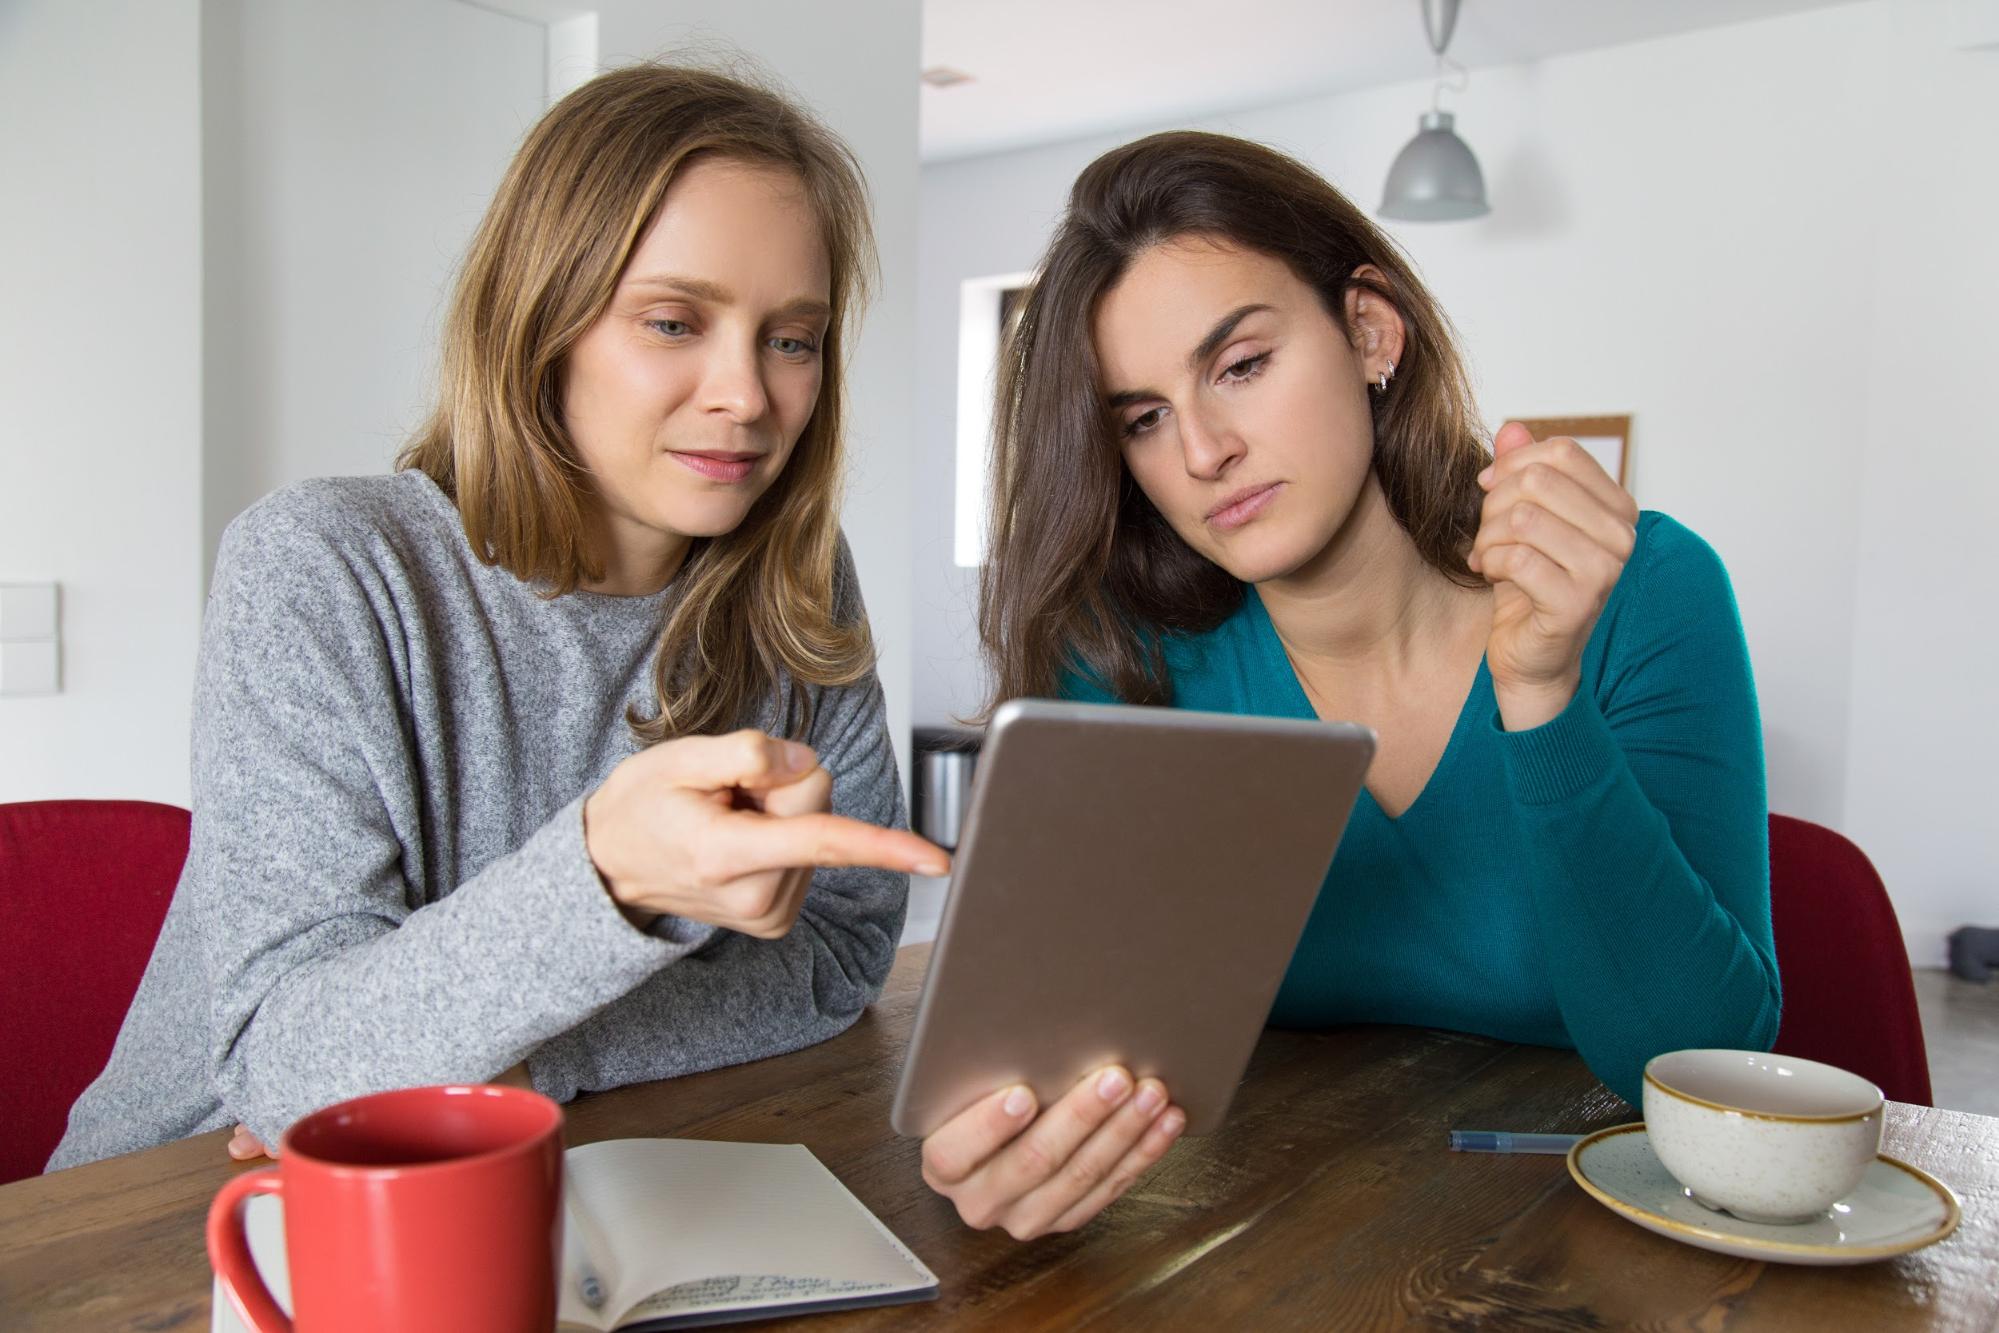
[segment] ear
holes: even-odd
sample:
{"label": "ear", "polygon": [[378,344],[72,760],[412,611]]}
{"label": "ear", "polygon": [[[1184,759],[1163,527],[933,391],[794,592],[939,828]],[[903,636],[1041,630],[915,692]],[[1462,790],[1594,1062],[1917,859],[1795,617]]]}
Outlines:
{"label": "ear", "polygon": [[1391,286],[1386,274],[1376,266],[1369,264],[1356,268],[1351,276],[1357,281],[1345,293],[1345,315],[1350,339],[1359,355],[1362,375],[1367,382],[1376,383],[1383,374],[1394,375],[1390,365],[1401,366],[1406,343],[1406,327],[1399,309],[1392,303],[1359,282],[1371,281],[1384,287]]}

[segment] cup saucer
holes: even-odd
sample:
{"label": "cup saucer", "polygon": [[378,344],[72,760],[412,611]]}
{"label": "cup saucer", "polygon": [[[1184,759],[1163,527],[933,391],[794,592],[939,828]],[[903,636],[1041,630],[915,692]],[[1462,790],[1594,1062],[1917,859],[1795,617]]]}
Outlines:
{"label": "cup saucer", "polygon": [[1653,1232],[1698,1247],[1743,1258],[1808,1265],[1843,1265],[1867,1262],[1913,1251],[1947,1237],[1957,1226],[1962,1212],[1953,1192],[1925,1172],[1885,1155],[1877,1157],[1853,1194],[1833,1205],[1823,1219],[1788,1225],[1749,1222],[1696,1204],[1654,1156],[1643,1124],[1629,1124],[1598,1131],[1575,1144],[1567,1158],[1570,1174],[1587,1193],[1625,1218]]}

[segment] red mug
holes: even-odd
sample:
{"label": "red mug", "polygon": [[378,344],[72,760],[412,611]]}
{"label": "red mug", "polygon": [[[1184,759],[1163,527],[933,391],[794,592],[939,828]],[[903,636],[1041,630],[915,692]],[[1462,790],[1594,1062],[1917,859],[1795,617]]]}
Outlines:
{"label": "red mug", "polygon": [[[562,1110],[532,1090],[458,1084],[383,1092],[336,1104],[300,1119],[283,1135],[278,1166],[236,1176],[215,1197],[207,1219],[207,1247],[212,1264],[244,1324],[260,1333],[324,1333],[364,1329],[377,1333],[431,1333],[449,1329],[545,1333],[554,1325],[562,1215]],[[283,1197],[285,1243],[296,1322],[285,1317],[255,1268],[244,1230],[242,1210],[252,1192]]]}

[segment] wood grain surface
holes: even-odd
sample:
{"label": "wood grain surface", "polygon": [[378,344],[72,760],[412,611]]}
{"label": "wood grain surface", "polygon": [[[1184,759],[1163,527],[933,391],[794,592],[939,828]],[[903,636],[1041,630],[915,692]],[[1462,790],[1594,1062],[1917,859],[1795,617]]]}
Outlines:
{"label": "wood grain surface", "polygon": [[[1445,1142],[1452,1126],[1577,1133],[1636,1117],[1569,1053],[1434,1031],[1379,1027],[1265,1034],[1223,1133],[1183,1142],[1125,1199],[1081,1232],[1027,1244],[969,1230],[919,1181],[918,1144],[893,1137],[886,1120],[929,947],[904,949],[884,998],[845,1035],[815,1048],[745,1066],[588,1096],[568,1107],[568,1141],[655,1136],[805,1143],[941,1277],[937,1302],[812,1316],[801,1322],[826,1331],[879,1327],[1308,1329],[1397,1328],[1979,1330],[1999,1328],[1999,1119],[1891,1103],[1884,1149],[1949,1183],[1963,1202],[1963,1223],[1952,1238],[1909,1256],[1854,1268],[1791,1267],[1722,1257],[1653,1235],[1611,1214],[1571,1184],[1561,1158],[1451,1154]],[[0,1330],[206,1330],[211,1280],[202,1242],[205,1207],[225,1179],[239,1171],[219,1132],[0,1188]]]}

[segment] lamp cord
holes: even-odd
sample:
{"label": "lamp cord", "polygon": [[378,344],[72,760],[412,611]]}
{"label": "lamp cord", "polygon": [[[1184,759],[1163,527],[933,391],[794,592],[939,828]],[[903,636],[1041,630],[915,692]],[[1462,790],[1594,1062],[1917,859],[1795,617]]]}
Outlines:
{"label": "lamp cord", "polygon": [[[1433,88],[1433,111],[1442,112],[1442,94],[1447,88],[1455,94],[1461,94],[1468,89],[1469,81],[1468,69],[1439,52],[1437,56],[1437,66]],[[1450,78],[1446,75],[1447,70],[1452,72]]]}

